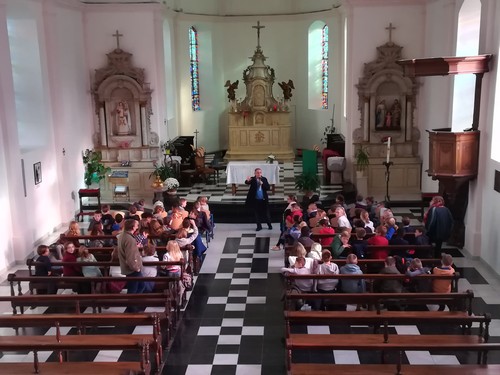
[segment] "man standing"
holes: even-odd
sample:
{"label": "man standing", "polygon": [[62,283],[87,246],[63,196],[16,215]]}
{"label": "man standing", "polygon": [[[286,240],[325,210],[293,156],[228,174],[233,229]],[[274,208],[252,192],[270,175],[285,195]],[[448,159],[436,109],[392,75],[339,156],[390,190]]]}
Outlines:
{"label": "man standing", "polygon": [[264,216],[268,226],[268,229],[272,229],[270,212],[269,209],[269,201],[267,192],[270,188],[267,178],[262,176],[262,171],[260,168],[256,168],[254,172],[254,176],[246,178],[245,184],[250,185],[245,204],[253,206],[255,216],[255,220],[257,225],[256,231],[262,230],[261,219]]}
{"label": "man standing", "polygon": [[[117,246],[120,266],[122,274],[128,277],[142,277],[142,258],[139,252],[136,239],[133,235],[137,230],[139,226],[139,222],[134,219],[127,219],[124,223],[124,231],[117,236]],[[131,280],[127,282],[127,294],[141,293],[144,291],[145,285],[143,281]],[[140,310],[135,307],[127,307],[126,312],[136,312]]]}

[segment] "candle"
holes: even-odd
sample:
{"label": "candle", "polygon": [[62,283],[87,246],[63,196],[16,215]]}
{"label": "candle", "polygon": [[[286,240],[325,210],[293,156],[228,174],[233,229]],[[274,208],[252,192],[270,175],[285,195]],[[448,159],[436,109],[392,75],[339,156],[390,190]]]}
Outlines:
{"label": "candle", "polygon": [[386,162],[389,163],[390,159],[390,151],[391,137],[388,137],[387,146]]}

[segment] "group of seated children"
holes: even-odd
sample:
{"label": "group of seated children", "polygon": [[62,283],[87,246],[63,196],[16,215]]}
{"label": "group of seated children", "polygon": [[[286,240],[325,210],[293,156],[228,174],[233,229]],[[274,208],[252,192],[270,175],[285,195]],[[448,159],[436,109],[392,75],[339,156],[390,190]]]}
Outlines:
{"label": "group of seated children", "polygon": [[[293,280],[292,289],[300,293],[364,293],[366,289],[365,279],[335,279],[335,275],[341,274],[362,275],[362,271],[358,265],[358,258],[356,254],[352,253],[347,256],[345,265],[339,268],[334,262],[330,250],[325,249],[321,250],[321,245],[316,243],[311,246],[311,250],[308,254],[304,247],[299,243],[296,248],[295,253],[288,258],[290,266],[282,268],[282,272],[286,274],[309,275],[331,275],[332,278],[311,279],[303,278]],[[408,264],[404,264],[400,257],[389,256],[385,259],[384,266],[378,273],[383,274],[404,274],[409,277],[404,280],[391,279],[383,280],[379,279],[374,281],[373,286],[374,292],[387,293],[400,293],[404,291],[415,292],[451,293],[451,279],[439,279],[433,280],[415,277],[423,274],[446,275],[450,276],[455,273],[452,256],[448,254],[442,254],[441,265],[432,269],[422,266],[421,259],[415,258]],[[325,303],[320,304],[312,302],[313,309],[323,309],[327,308]],[[321,252],[320,259],[317,255]],[[440,309],[445,307],[440,305]]]}

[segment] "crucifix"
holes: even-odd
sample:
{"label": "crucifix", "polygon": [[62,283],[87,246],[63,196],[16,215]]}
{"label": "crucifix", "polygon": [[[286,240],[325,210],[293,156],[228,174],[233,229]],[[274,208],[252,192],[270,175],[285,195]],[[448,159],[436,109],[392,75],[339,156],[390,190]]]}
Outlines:
{"label": "crucifix", "polygon": [[117,43],[117,48],[115,49],[119,50],[120,49],[119,42],[119,38],[122,36],[124,35],[122,33],[121,35],[118,31],[117,29],[115,34],[111,34],[115,37],[116,37]]}
{"label": "crucifix", "polygon": [[194,133],[195,135],[195,149],[199,148],[197,146],[197,140],[199,132],[197,129],[196,129]]}
{"label": "crucifix", "polygon": [[265,26],[260,26],[260,21],[257,21],[257,26],[252,26],[252,28],[257,29],[257,34],[258,42],[257,47],[260,48],[260,29],[265,28]]}
{"label": "crucifix", "polygon": [[397,29],[391,25],[393,24],[391,22],[388,27],[387,27],[384,29],[389,30],[389,43],[392,43],[392,30],[393,30]]}

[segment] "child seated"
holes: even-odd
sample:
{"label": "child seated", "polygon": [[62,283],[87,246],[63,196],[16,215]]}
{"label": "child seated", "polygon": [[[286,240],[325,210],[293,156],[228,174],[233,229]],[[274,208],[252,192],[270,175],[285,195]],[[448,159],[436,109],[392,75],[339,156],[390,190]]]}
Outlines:
{"label": "child seated", "polygon": [[211,214],[208,203],[208,198],[205,196],[200,196],[198,199],[200,206],[201,212],[203,212],[206,214],[207,220],[210,220],[210,216]]}
{"label": "child seated", "polygon": [[[284,273],[302,275],[311,274],[310,270],[305,267],[306,261],[305,257],[297,257],[292,267],[288,268],[285,267],[280,270]],[[313,291],[314,281],[313,279],[298,279],[294,281],[294,288],[299,290],[300,292],[307,293]]]}
{"label": "child seated", "polygon": [[[80,246],[79,251],[78,249],[79,256],[77,259],[78,262],[96,262],[96,260],[93,254],[89,252],[88,248],[84,246]],[[101,270],[96,266],[82,266],[82,272],[85,277],[101,277],[102,275]]]}
{"label": "child seated", "polygon": [[[52,276],[52,268],[51,261],[49,257],[50,250],[48,246],[44,245],[38,245],[37,252],[38,256],[35,262],[43,263],[43,264],[35,266],[35,276]],[[46,289],[37,288],[37,294],[56,294],[57,292],[56,288],[54,283],[48,282],[46,285]]]}
{"label": "child seated", "polygon": [[368,244],[366,240],[364,239],[366,235],[366,230],[363,228],[356,228],[355,231],[356,238],[354,240],[353,239],[351,244],[353,252],[359,258],[364,258],[366,253],[366,251]]}
{"label": "child seated", "polygon": [[[159,260],[157,255],[155,246],[146,244],[143,249],[144,254],[142,258],[143,262],[156,262]],[[158,272],[157,266],[146,266],[144,265],[142,269],[142,273],[144,277],[156,277]],[[148,293],[153,292],[155,285],[153,281],[144,281],[145,287],[144,292]]]}
{"label": "child seated", "polygon": [[430,245],[430,241],[429,237],[425,234],[425,229],[422,227],[416,227],[415,230],[415,237],[414,244],[417,245]]}
{"label": "child seated", "polygon": [[[166,252],[163,257],[163,261],[168,262],[176,262],[181,261],[184,257],[177,242],[174,240],[170,240],[167,244],[166,248]],[[167,266],[162,266],[162,268],[166,270],[166,276],[171,277],[179,277],[181,274],[181,265],[169,265]],[[186,263],[187,265],[187,258]]]}

